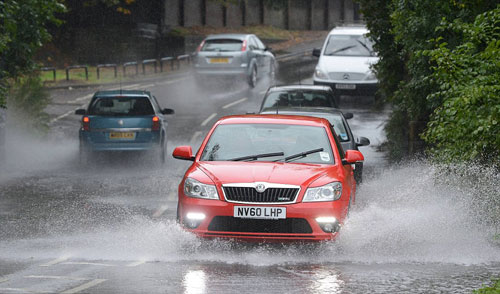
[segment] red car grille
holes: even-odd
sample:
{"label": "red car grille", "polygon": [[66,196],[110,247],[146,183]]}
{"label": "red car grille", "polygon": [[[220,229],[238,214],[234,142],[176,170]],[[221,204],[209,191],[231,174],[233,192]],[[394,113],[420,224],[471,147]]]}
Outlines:
{"label": "red car grille", "polygon": [[264,192],[260,193],[253,187],[223,187],[226,199],[229,201],[239,202],[256,203],[285,203],[294,201],[299,191],[299,188],[267,188]]}
{"label": "red car grille", "polygon": [[278,233],[301,234],[312,234],[312,229],[306,219],[298,218],[291,218],[274,220],[256,219],[246,219],[236,218],[229,216],[215,216],[212,220],[208,227],[208,231],[229,232],[261,233]]}

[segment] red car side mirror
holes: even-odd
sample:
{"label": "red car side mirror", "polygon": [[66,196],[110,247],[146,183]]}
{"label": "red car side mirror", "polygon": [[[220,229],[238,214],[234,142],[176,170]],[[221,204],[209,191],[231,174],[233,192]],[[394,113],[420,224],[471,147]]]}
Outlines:
{"label": "red car side mirror", "polygon": [[172,154],[174,158],[182,160],[187,160],[194,161],[195,159],[195,158],[192,154],[192,150],[191,146],[179,146],[174,149],[173,154]]}
{"label": "red car side mirror", "polygon": [[364,157],[360,151],[354,150],[347,150],[345,153],[345,158],[344,158],[342,163],[345,164],[353,164],[359,161],[364,161]]}

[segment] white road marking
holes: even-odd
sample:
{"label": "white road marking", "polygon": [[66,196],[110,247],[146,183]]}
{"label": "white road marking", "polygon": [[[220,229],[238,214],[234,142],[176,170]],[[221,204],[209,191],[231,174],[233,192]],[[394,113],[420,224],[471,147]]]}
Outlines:
{"label": "white road marking", "polygon": [[168,209],[168,205],[163,205],[161,206],[154,212],[152,216],[155,218],[159,217],[160,216]]}
{"label": "white road marking", "polygon": [[40,279],[54,279],[71,280],[84,281],[90,279],[77,277],[65,276],[55,276],[37,275],[31,275],[29,276],[24,276],[25,278]]}
{"label": "white road marking", "polygon": [[143,89],[151,87],[153,87],[156,85],[154,84],[145,84],[147,85],[142,85],[136,88],[140,89]]}
{"label": "white road marking", "polygon": [[69,265],[87,265],[102,266],[111,267],[116,266],[116,265],[100,263],[84,262],[64,262],[60,264]]}
{"label": "white road marking", "polygon": [[247,97],[245,97],[240,99],[225,105],[221,108],[226,109],[233,106],[243,102],[247,100]]}
{"label": "white road marking", "polygon": [[202,132],[200,131],[196,131],[193,135],[190,141],[190,145],[194,144],[196,141],[196,139],[197,141],[200,135],[201,137]]}
{"label": "white road marking", "polygon": [[0,277],[0,283],[3,283],[9,281],[9,279],[3,278],[5,279],[1,279]]}
{"label": "white road marking", "polygon": [[78,107],[73,110],[67,112],[51,120],[50,120],[49,124],[53,124],[55,122],[72,114],[78,109],[85,107],[85,103],[84,105],[82,105]]}
{"label": "white road marking", "polygon": [[94,94],[89,94],[84,96],[83,96],[76,99],[72,101],[69,102],[75,103],[73,102],[78,102],[92,98]]}
{"label": "white road marking", "polygon": [[114,88],[114,90],[125,89],[131,89],[139,87],[142,84],[133,84],[131,85],[123,86],[118,88]]}
{"label": "white road marking", "polygon": [[212,113],[211,115],[204,120],[201,124],[202,127],[207,125],[211,120],[217,116],[217,113]]}
{"label": "white road marking", "polygon": [[92,287],[97,285],[106,281],[106,279],[95,279],[91,281],[83,284],[77,287],[61,292],[63,294],[72,294],[77,293]]}
{"label": "white road marking", "polygon": [[125,265],[128,267],[133,267],[146,263],[146,261],[135,261],[137,262],[132,262],[132,263]]}
{"label": "white road marking", "polygon": [[260,95],[262,95],[266,93],[268,91],[267,90],[259,92]]}
{"label": "white road marking", "polygon": [[59,258],[51,261],[44,264],[39,265],[42,267],[48,267],[65,261],[69,258],[67,257],[61,257],[63,258]]}

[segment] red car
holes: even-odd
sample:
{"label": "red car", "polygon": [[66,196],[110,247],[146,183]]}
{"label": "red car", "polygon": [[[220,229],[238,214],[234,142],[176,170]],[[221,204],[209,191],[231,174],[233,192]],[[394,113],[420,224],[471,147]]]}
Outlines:
{"label": "red car", "polygon": [[177,216],[178,221],[188,230],[201,237],[214,238],[231,238],[262,241],[308,240],[313,241],[331,240],[336,237],[348,213],[351,204],[355,199],[355,181],[353,175],[353,164],[364,159],[359,151],[349,150],[344,153],[333,128],[326,119],[301,116],[267,115],[242,115],[222,118],[214,125],[203,142],[197,154],[193,156],[191,146],[181,146],[176,148],[173,153],[174,158],[194,161],[185,174],[179,186]]}

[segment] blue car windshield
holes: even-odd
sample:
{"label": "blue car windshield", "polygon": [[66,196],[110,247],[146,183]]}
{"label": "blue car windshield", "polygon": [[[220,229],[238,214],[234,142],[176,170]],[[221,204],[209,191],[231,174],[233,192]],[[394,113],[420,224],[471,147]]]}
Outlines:
{"label": "blue car windshield", "polygon": [[98,97],[94,100],[90,106],[88,111],[90,115],[117,116],[135,116],[154,115],[154,110],[152,105],[150,101],[147,97],[135,97],[128,96],[124,97]]}

